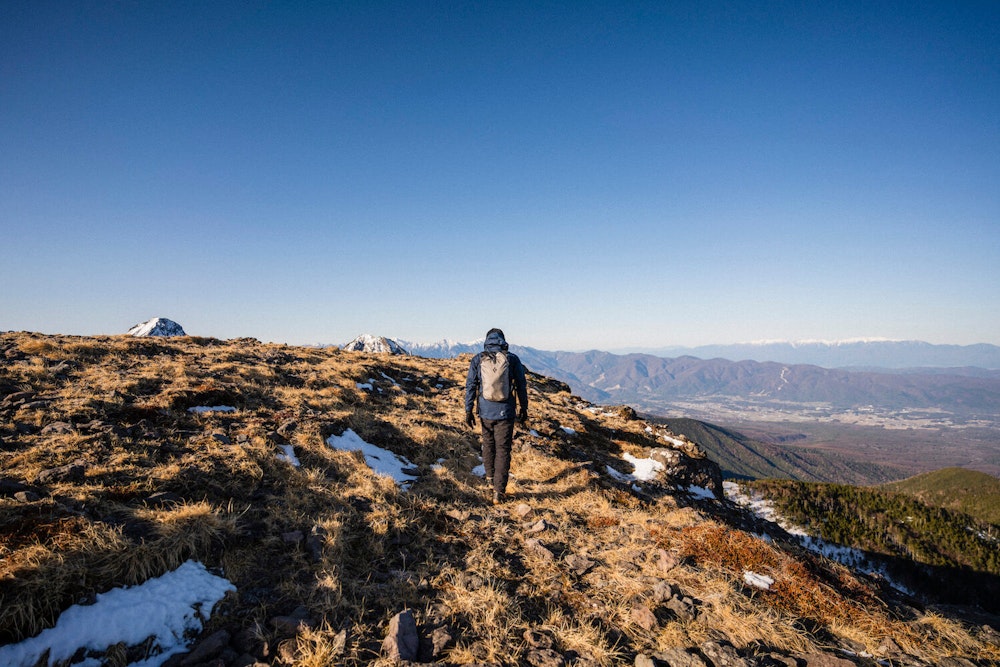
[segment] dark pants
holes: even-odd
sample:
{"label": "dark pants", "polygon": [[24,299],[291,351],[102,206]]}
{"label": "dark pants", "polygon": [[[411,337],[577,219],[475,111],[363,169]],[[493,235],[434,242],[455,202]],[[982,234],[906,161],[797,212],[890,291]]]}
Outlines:
{"label": "dark pants", "polygon": [[487,481],[491,482],[494,490],[505,494],[509,475],[514,427],[514,420],[492,420],[480,419],[482,430],[482,455]]}

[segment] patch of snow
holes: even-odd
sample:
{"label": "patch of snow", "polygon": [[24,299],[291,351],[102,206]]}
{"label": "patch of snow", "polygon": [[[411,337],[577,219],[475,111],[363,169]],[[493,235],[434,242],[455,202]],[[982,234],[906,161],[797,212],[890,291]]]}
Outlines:
{"label": "patch of snow", "polygon": [[376,474],[392,477],[400,487],[407,488],[417,478],[405,471],[416,467],[405,458],[397,455],[389,451],[366,442],[351,429],[347,429],[341,436],[332,435],[326,440],[327,444],[336,449],[347,451],[361,451],[368,465]]}
{"label": "patch of snow", "polygon": [[665,467],[661,462],[651,459],[640,459],[629,454],[625,453],[622,457],[633,466],[633,472],[630,474],[621,473],[609,466],[605,466],[607,471],[614,479],[621,482],[650,481],[656,479],[659,472],[663,471]]}
{"label": "patch of snow", "polygon": [[276,455],[279,460],[285,461],[296,467],[300,467],[300,462],[294,452],[294,447],[289,444],[287,445],[278,445],[282,452]]}
{"label": "patch of snow", "polygon": [[566,433],[570,435],[574,435],[577,433],[574,429],[569,427],[561,426],[560,428]]}
{"label": "patch of snow", "polygon": [[770,590],[770,588],[774,583],[774,579],[768,576],[750,571],[744,571],[743,578],[745,583],[753,587],[763,590]]}
{"label": "patch of snow", "polygon": [[534,437],[540,437],[538,432],[534,429],[530,429],[529,432],[530,435]]}
{"label": "patch of snow", "polygon": [[484,465],[480,464],[472,469],[471,473],[477,476],[485,478],[486,473]]}
{"label": "patch of snow", "polygon": [[360,390],[369,390],[369,391],[374,389],[373,385],[370,383],[356,383],[356,388]]}
{"label": "patch of snow", "polygon": [[[137,646],[152,637],[151,657],[135,664],[131,667],[158,667],[173,655],[189,650],[190,639],[185,638],[202,630],[202,618],[210,616],[212,609],[228,592],[237,590],[227,579],[211,574],[200,562],[188,561],[174,570],[137,586],[116,588],[96,596],[96,603],[89,605],[73,605],[61,613],[54,627],[21,642],[0,647],[0,664],[10,667],[33,667],[48,652],[47,666],[68,660],[81,648],[102,652],[111,646],[123,642],[129,646]],[[83,664],[97,664],[95,660]]]}
{"label": "patch of snow", "polygon": [[716,495],[710,490],[704,487],[696,486],[691,486],[687,489],[689,493],[697,497],[714,500]]}
{"label": "patch of snow", "polygon": [[188,408],[188,412],[198,414],[212,412],[222,412],[226,413],[238,411],[234,406],[223,406],[197,406]]}

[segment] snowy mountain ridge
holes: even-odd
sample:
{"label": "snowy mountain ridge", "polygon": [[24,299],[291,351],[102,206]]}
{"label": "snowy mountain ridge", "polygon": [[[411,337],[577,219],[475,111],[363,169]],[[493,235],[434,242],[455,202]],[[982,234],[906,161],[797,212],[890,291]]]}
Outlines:
{"label": "snowy mountain ridge", "polygon": [[160,317],[157,317],[135,325],[127,331],[127,335],[142,337],[151,336],[171,337],[174,336],[185,336],[187,335],[181,325],[169,319]]}

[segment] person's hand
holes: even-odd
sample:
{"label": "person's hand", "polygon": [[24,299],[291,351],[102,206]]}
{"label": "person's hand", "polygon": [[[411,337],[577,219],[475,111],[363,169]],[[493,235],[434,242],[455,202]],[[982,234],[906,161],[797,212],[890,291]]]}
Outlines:
{"label": "person's hand", "polygon": [[465,423],[469,428],[474,429],[475,427],[475,420],[474,415],[472,411],[467,411],[466,414]]}
{"label": "person's hand", "polygon": [[528,419],[528,415],[526,407],[520,410],[518,419],[521,424],[525,424]]}

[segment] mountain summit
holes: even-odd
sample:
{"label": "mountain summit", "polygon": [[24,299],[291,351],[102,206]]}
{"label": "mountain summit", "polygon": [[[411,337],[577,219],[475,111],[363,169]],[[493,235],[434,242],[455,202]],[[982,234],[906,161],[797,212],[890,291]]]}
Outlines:
{"label": "mountain summit", "polygon": [[344,346],[343,349],[349,351],[356,351],[380,354],[406,355],[409,353],[400,344],[393,340],[382,336],[375,336],[371,334],[362,334]]}
{"label": "mountain summit", "polygon": [[142,337],[149,336],[160,336],[164,337],[181,336],[187,335],[181,325],[169,319],[157,317],[135,325],[127,331],[127,335],[138,336]]}

